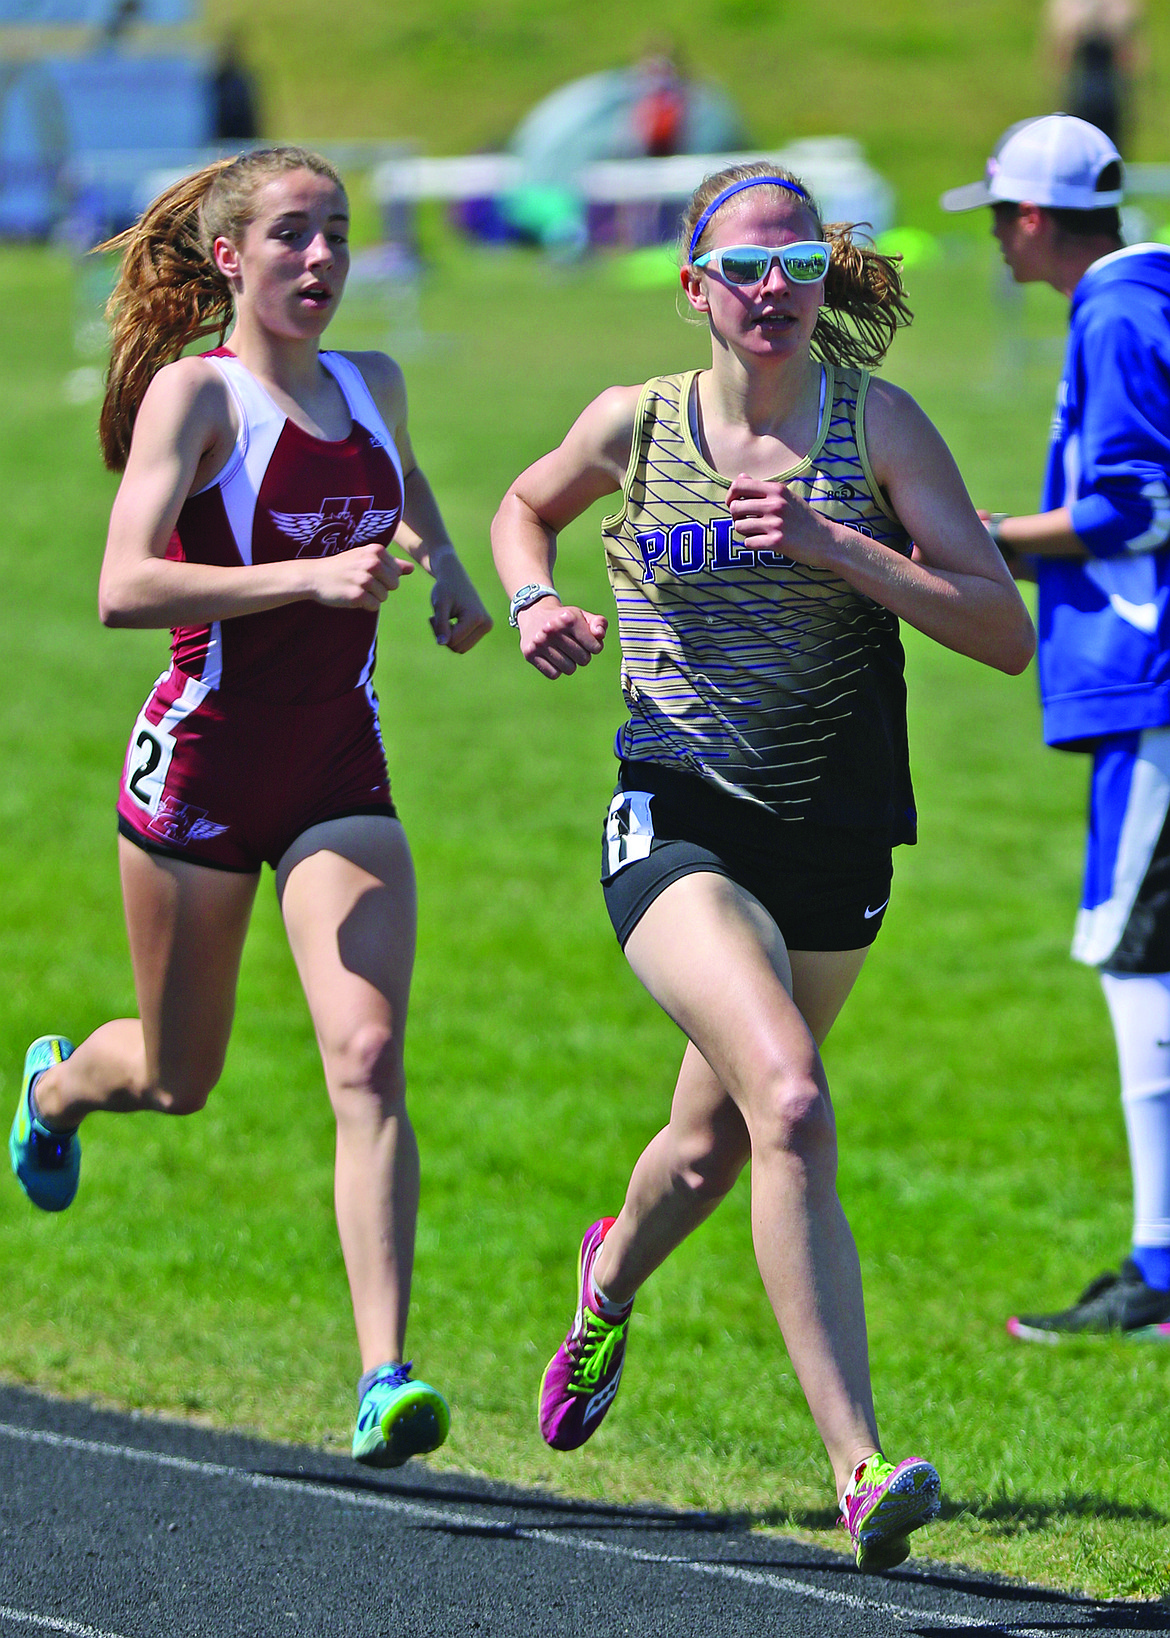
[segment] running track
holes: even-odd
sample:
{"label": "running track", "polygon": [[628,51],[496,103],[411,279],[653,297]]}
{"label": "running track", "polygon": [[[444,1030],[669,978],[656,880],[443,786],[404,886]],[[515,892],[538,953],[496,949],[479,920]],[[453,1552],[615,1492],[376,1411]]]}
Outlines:
{"label": "running track", "polygon": [[1097,1604],[967,1576],[919,1561],[885,1578],[861,1578],[847,1560],[791,1542],[751,1534],[729,1519],[573,1503],[431,1472],[418,1463],[388,1475],[371,1474],[344,1459],[0,1388],[0,1638],[238,1638],[653,1638],[789,1638],[882,1638],[980,1633],[1040,1638],[1079,1633],[1170,1632],[1166,1605]]}

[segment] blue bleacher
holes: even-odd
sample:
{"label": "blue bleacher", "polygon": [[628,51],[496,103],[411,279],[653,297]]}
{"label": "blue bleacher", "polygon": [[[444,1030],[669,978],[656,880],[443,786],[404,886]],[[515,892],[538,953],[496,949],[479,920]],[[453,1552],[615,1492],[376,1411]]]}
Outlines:
{"label": "blue bleacher", "polygon": [[[150,53],[123,49],[121,35],[126,25],[146,23],[165,30],[190,20],[191,0],[139,0],[128,18],[125,0],[0,0],[0,235],[40,236],[71,217],[83,224],[79,232],[102,233],[126,224],[140,207],[137,184],[143,172],[173,157],[202,150],[212,138],[212,117],[208,56],[189,47]],[[35,29],[49,46],[42,57],[3,52],[4,29]],[[80,38],[92,48],[69,55],[52,47],[54,29],[80,27],[93,32]]]}

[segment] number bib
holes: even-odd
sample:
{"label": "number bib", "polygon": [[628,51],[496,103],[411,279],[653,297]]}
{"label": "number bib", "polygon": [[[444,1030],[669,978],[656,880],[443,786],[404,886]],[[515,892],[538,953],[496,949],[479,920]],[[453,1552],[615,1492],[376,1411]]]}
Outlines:
{"label": "number bib", "polygon": [[649,856],[654,838],[653,822],[650,809],[652,793],[635,790],[618,790],[612,799],[605,824],[605,866],[603,880],[611,878],[627,865]]}
{"label": "number bib", "polygon": [[149,722],[145,707],[134,724],[125,766],[124,781],[126,792],[142,809],[153,816],[157,813],[175,748],[174,736],[165,726]]}

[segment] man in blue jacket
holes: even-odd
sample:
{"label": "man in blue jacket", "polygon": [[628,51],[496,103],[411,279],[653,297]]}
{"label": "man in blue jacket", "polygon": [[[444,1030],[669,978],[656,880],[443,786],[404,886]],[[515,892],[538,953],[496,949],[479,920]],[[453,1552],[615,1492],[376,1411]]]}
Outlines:
{"label": "man in blue jacket", "polygon": [[1093,754],[1085,884],[1073,946],[1073,957],[1099,969],[1117,1043],[1134,1187],[1134,1242],[1119,1271],[1099,1276],[1066,1311],[1012,1317],[1007,1328],[1020,1339],[1053,1342],[1069,1331],[1120,1331],[1170,1339],[1170,256],[1170,245],[1122,245],[1119,212],[1123,181],[1121,158],[1104,133],[1074,116],[1054,114],[1013,126],[1001,140],[981,182],[950,191],[941,202],[950,211],[990,205],[1004,259],[1017,282],[1046,282],[1071,299],[1070,333],[1058,396],[1041,512],[1026,516],[986,514],[989,529],[1010,564],[1038,581],[1038,657],[1046,743]]}

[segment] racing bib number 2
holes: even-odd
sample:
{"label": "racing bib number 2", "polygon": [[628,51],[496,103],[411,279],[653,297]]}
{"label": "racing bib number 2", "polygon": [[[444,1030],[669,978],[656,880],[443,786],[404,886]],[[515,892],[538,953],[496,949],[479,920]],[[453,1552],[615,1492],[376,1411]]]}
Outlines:
{"label": "racing bib number 2", "polygon": [[153,815],[157,812],[175,747],[173,735],[164,727],[150,722],[143,710],[134,726],[126,761],[125,787],[132,799],[145,811]]}

